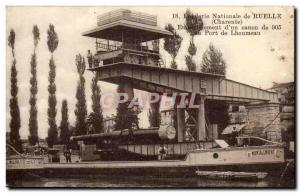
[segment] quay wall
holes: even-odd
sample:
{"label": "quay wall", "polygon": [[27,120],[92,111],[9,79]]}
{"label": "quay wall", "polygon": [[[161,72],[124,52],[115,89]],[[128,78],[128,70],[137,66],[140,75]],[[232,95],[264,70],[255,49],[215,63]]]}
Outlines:
{"label": "quay wall", "polygon": [[252,135],[265,138],[272,141],[276,141],[278,142],[282,141],[281,135],[280,122],[280,117],[279,104],[277,103],[261,103],[257,104],[250,104],[246,106],[248,115],[249,126],[244,130],[244,134]]}

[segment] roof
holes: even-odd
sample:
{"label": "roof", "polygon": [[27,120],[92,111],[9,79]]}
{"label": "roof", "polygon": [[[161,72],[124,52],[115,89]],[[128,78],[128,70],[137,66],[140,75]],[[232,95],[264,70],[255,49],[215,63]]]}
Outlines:
{"label": "roof", "polygon": [[132,21],[149,25],[157,26],[157,16],[155,15],[145,13],[136,11],[132,11],[128,9],[117,9],[97,16],[97,25],[99,26],[123,19],[125,20]]}
{"label": "roof", "polygon": [[127,37],[129,35],[135,37],[139,37],[143,40],[141,41],[144,42],[154,40],[174,35],[172,33],[164,29],[157,26],[149,25],[122,19],[117,21],[99,26],[95,28],[85,32],[81,35],[96,38],[106,39],[116,41],[122,41],[122,32],[124,33],[124,37]]}
{"label": "roof", "polygon": [[283,88],[287,87],[295,85],[294,84],[294,82],[279,83],[273,82],[273,86],[269,89]]}

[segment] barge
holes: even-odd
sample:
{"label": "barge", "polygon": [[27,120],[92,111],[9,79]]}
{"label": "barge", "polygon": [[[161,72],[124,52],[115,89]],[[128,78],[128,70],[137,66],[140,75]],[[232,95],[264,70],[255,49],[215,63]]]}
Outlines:
{"label": "barge", "polygon": [[221,171],[266,172],[272,176],[281,174],[286,164],[284,158],[284,150],[282,147],[274,146],[256,146],[251,147],[243,147],[221,148],[206,150],[197,149],[189,152],[183,160],[162,160],[140,161],[98,161],[74,163],[48,163],[44,164],[45,174],[49,176],[99,175],[120,175],[149,176],[154,176],[158,177],[165,176],[179,177],[186,176],[196,176],[196,171]]}

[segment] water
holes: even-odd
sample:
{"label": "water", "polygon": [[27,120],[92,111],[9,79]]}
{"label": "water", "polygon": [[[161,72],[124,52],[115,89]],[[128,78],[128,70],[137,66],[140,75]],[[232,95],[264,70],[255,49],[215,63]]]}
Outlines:
{"label": "water", "polygon": [[250,187],[273,187],[277,186],[278,180],[267,180],[256,182],[239,181],[221,180],[217,180],[199,179],[198,177],[188,178],[161,178],[139,177],[128,177],[96,176],[90,176],[69,178],[47,178],[35,176],[34,177],[16,180],[10,184],[10,187],[101,187],[105,188],[136,187],[144,188],[149,187],[149,188],[153,187],[164,188],[189,187],[193,188],[198,187],[243,187],[245,188]]}

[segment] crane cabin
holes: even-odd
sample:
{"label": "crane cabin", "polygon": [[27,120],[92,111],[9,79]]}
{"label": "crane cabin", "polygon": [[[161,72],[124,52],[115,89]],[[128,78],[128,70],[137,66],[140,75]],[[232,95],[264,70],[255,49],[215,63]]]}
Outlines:
{"label": "crane cabin", "polygon": [[157,26],[157,16],[124,9],[120,9],[118,10],[109,12],[97,17],[97,27],[93,29],[83,33],[83,36],[91,37],[96,39],[96,52],[93,58],[93,61],[89,67],[94,68],[105,65],[120,63],[137,64],[143,65],[158,66],[162,65],[162,61],[159,52],[159,39],[173,35],[168,31]]}

